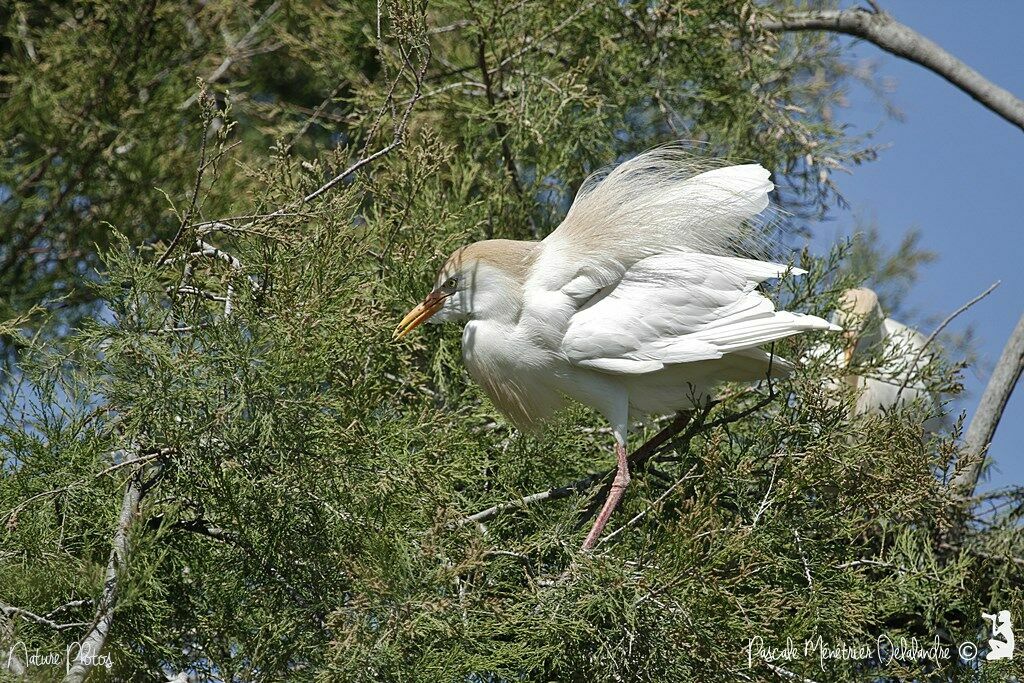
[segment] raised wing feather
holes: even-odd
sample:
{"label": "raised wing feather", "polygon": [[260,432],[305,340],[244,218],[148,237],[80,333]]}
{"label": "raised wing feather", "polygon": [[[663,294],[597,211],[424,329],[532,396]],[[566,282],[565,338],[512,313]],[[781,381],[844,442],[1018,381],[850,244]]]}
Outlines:
{"label": "raised wing feather", "polygon": [[754,289],[759,282],[785,274],[787,266],[754,260],[692,253],[658,255],[643,259],[628,269],[620,281],[605,287],[571,317],[560,348],[572,363],[615,373],[639,373],[657,371],[665,365],[715,359],[732,352],[742,351],[807,330],[839,328],[820,318],[775,310],[774,304]]}
{"label": "raised wing feather", "polygon": [[642,259],[657,254],[683,251],[722,255],[761,255],[764,231],[756,225],[757,216],[769,206],[768,195],[774,188],[767,170],[756,164],[712,168],[713,162],[697,162],[677,147],[664,147],[642,154],[619,165],[606,175],[591,177],[584,185],[562,224],[542,242],[525,287],[528,294],[559,292],[580,303],[590,298],[596,291],[619,280],[628,268]]}

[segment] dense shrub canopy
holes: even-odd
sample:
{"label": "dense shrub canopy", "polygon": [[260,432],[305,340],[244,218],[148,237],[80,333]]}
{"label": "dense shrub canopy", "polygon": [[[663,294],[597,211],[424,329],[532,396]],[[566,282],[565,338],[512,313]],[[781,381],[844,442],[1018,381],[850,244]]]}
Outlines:
{"label": "dense shrub canopy", "polygon": [[[960,664],[955,644],[985,641],[980,611],[1023,611],[1017,507],[1005,496],[990,509],[966,505],[945,486],[957,464],[957,417],[940,433],[924,434],[925,405],[852,418],[850,394],[825,388],[837,371],[812,360],[774,387],[731,387],[636,478],[604,541],[592,555],[577,550],[613,456],[600,419],[577,406],[540,434],[522,434],[510,428],[464,374],[457,329],[433,328],[396,346],[389,339],[398,315],[425,293],[442,258],[459,244],[486,237],[541,238],[557,225],[588,172],[669,139],[691,139],[695,154],[757,160],[774,170],[789,219],[774,237],[790,246],[804,216],[827,211],[835,198],[829,173],[872,155],[831,120],[847,74],[835,45],[824,37],[781,38],[758,29],[759,5],[721,0],[674,3],[586,2],[293,2],[97,2],[14,2],[3,23],[0,191],[0,286],[5,291],[2,447],[0,586],[0,642],[49,653],[82,639],[107,601],[115,603],[106,646],[115,679],[186,673],[199,680],[756,680],[787,675],[749,652],[750,640],[874,644],[878,636],[954,643],[950,660],[824,660],[813,655],[777,665],[813,680],[1006,677],[1013,663]],[[843,245],[824,257],[781,251],[811,272],[772,293],[791,309],[827,315],[842,288],[855,284]],[[467,515],[589,477],[565,496],[508,506],[476,523]],[[943,390],[955,390],[954,368],[938,354],[926,379]],[[139,496],[121,553],[117,538],[126,490]],[[779,345],[780,354],[798,359],[823,338],[808,335]],[[638,427],[636,443],[666,424]]]}

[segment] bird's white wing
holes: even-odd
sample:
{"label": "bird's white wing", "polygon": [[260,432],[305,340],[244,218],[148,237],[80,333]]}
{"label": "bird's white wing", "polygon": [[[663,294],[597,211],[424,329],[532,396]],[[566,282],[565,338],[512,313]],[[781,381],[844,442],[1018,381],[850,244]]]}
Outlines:
{"label": "bird's white wing", "polygon": [[691,253],[669,253],[642,259],[627,270],[622,279],[602,289],[570,318],[561,346],[563,354],[575,364],[615,373],[640,373],[657,371],[665,365],[721,358],[724,354],[750,349],[806,330],[839,328],[818,317],[775,310],[774,303],[754,289],[759,282],[784,275],[786,266],[756,260]]}
{"label": "bird's white wing", "polygon": [[559,292],[581,304],[598,290],[619,280],[637,261],[656,254],[685,251],[721,255],[758,256],[763,251],[764,231],[756,224],[758,216],[769,206],[768,193],[774,189],[768,170],[756,164],[708,168],[716,162],[697,162],[677,147],[663,147],[629,159],[605,175],[592,176],[580,190],[564,221],[541,244],[525,285],[527,296]]}

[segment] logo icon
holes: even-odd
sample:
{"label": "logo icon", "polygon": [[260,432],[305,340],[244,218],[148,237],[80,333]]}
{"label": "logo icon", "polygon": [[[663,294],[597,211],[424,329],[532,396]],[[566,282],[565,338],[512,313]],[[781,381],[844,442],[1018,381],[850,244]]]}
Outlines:
{"label": "logo icon", "polygon": [[1011,621],[1011,616],[1009,610],[1001,610],[996,614],[982,612],[982,618],[991,622],[992,637],[988,641],[988,646],[990,650],[986,655],[986,660],[992,661],[1012,658],[1015,644]]}

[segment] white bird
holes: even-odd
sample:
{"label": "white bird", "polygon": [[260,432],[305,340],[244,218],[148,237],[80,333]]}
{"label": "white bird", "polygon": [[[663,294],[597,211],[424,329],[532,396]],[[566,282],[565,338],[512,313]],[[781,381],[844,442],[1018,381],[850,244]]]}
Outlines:
{"label": "white bird", "polygon": [[757,164],[700,169],[677,148],[660,148],[626,161],[605,175],[591,176],[581,189],[563,222],[542,241],[485,240],[457,249],[441,268],[433,291],[401,320],[394,337],[400,338],[422,323],[467,320],[462,339],[462,357],[469,371],[498,408],[522,429],[537,426],[572,398],[601,412],[613,429],[618,467],[609,495],[582,548],[592,548],[628,483],[627,426],[631,417],[687,410],[705,404],[720,381],[751,381],[787,375],[792,365],[758,347],[807,330],[840,330],[819,317],[776,310],[772,302],[755,289],[762,282],[800,269],[736,256],[756,248],[763,234],[755,219],[769,207],[768,194],[774,189],[769,172]]}
{"label": "white bird", "polygon": [[[847,289],[840,297],[838,310],[832,315],[832,320],[843,328],[845,342],[841,351],[837,351],[826,345],[817,346],[810,354],[819,357],[828,357],[833,366],[844,371],[867,362],[872,354],[877,354],[878,361],[875,367],[846,372],[843,381],[856,389],[856,402],[851,408],[854,415],[882,413],[896,406],[903,406],[920,399],[931,407],[935,416],[939,414],[939,396],[928,389],[921,376],[932,359],[925,353],[927,340],[921,333],[885,315],[876,293],[868,288]],[[925,422],[926,429],[937,429],[939,417],[934,417]]]}

